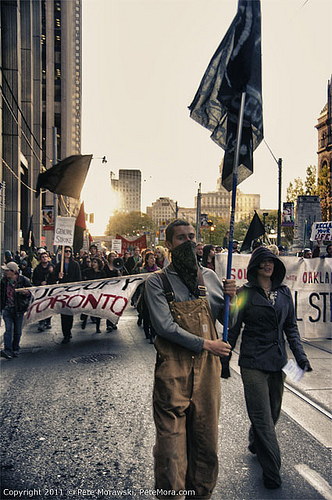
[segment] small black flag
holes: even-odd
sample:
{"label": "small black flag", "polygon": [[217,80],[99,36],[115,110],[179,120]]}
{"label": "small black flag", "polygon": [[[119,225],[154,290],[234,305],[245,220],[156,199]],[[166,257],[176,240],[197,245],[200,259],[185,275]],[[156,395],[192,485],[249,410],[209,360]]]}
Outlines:
{"label": "small black flag", "polygon": [[237,124],[242,92],[246,92],[246,96],[238,172],[238,184],[244,180],[253,173],[253,152],[263,139],[262,95],[261,88],[261,23],[260,0],[239,0],[237,13],[226,34],[212,58],[201,82],[200,86],[192,103],[189,107],[191,118],[212,132],[211,139],[225,150],[225,155],[222,176],[222,184],[228,191],[232,190],[233,165],[236,146]]}
{"label": "small black flag", "polygon": [[27,252],[31,251],[32,252],[33,252],[35,248],[35,242],[33,230],[33,217],[32,214],[30,218],[28,230],[24,238],[24,245],[23,243],[24,249]]}
{"label": "small black flag", "polygon": [[36,192],[36,197],[39,196],[41,188],[45,188],[54,193],[71,197],[79,200],[80,195],[90,164],[93,155],[73,155],[62,160],[46,171],[39,174],[37,181]]}
{"label": "small black flag", "polygon": [[82,202],[80,208],[75,224],[74,236],[73,247],[74,253],[77,253],[83,247],[84,235],[84,231],[86,230],[85,213],[84,206],[84,202]]}
{"label": "small black flag", "polygon": [[251,247],[252,241],[256,239],[265,234],[265,230],[264,226],[259,217],[256,211],[255,212],[254,216],[251,222],[247,232],[241,247],[240,252],[248,250],[251,250]]}

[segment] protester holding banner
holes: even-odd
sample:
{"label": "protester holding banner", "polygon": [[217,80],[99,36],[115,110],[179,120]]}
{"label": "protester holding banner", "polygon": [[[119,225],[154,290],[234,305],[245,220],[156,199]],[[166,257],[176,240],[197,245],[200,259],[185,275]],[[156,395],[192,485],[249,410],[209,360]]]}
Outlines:
{"label": "protester holding banner", "polygon": [[126,265],[129,275],[136,274],[138,273],[140,268],[142,265],[142,259],[140,255],[140,249],[137,245],[134,249],[134,253],[133,254],[128,260]]}
{"label": "protester holding banner", "polygon": [[[79,264],[74,260],[72,253],[72,248],[69,246],[64,246],[64,263],[63,270],[61,270],[61,262],[57,264],[55,270],[55,274],[58,278],[59,283],[65,283],[82,281],[81,272]],[[65,344],[69,343],[72,336],[71,331],[73,324],[73,315],[69,315],[61,314],[61,322],[63,337],[62,343]]]}
{"label": "protester holding banner", "polygon": [[[85,280],[98,280],[105,277],[105,273],[103,269],[103,262],[99,257],[91,258],[91,268],[88,268],[85,270],[84,277]],[[100,326],[101,318],[99,317],[91,316],[92,321],[96,326],[96,333],[101,333]],[[87,321],[88,315],[82,315],[82,329],[85,329]]]}
{"label": "protester holding banner", "polygon": [[[44,250],[39,252],[40,262],[33,271],[32,280],[33,285],[38,286],[56,283],[57,278],[54,272],[54,268],[50,260],[48,253]],[[51,317],[47,318],[39,321],[38,330],[40,332],[44,331],[45,328],[51,328]]]}
{"label": "protester holding banner", "polygon": [[[150,316],[148,308],[146,303],[145,296],[145,283],[142,283],[137,289],[138,296],[137,305],[138,320],[137,323],[139,327],[143,322],[143,327],[146,339],[149,339],[150,343],[153,344],[155,336],[156,335],[150,320]],[[156,263],[156,260],[153,251],[147,251],[144,256],[144,265],[140,272],[145,273],[150,273],[158,271],[159,269]]]}
{"label": "protester holding banner", "polygon": [[[153,396],[154,414],[156,429],[156,443],[154,449],[155,471],[155,488],[161,490],[171,490],[177,493],[182,490],[194,490],[197,498],[210,498],[217,479],[218,471],[218,431],[220,400],[220,363],[219,356],[230,354],[230,345],[217,338],[215,323],[217,318],[222,321],[224,309],[224,293],[222,285],[214,271],[198,266],[195,249],[195,230],[186,220],[175,220],[166,227],[166,245],[172,255],[172,263],[159,272],[151,273],[146,282],[146,298],[152,324],[157,334],[155,345],[157,356]],[[227,280],[224,291],[235,298],[235,280]]]}
{"label": "protester holding banner", "polygon": [[[247,272],[248,281],[240,290],[238,294],[239,315],[236,324],[230,329],[228,339],[234,349],[243,324],[242,339],[239,358],[239,363],[248,413],[251,423],[249,434],[249,450],[256,455],[263,470],[263,479],[265,487],[271,489],[277,488],[281,485],[280,470],[281,463],[280,452],[275,430],[275,425],[280,415],[284,382],[284,375],[282,368],[287,364],[287,358],[284,334],[299,367],[306,371],[311,371],[311,367],[301,343],[290,289],[282,283],[286,273],[285,267],[279,257],[266,248],[261,246],[254,251],[248,265]],[[223,361],[223,377],[227,379],[229,375],[227,363],[228,359]]]}
{"label": "protester holding banner", "polygon": [[28,308],[30,300],[30,293],[27,289],[17,292],[15,290],[32,286],[29,279],[19,274],[19,266],[14,261],[10,261],[1,267],[6,274],[1,281],[1,296],[0,309],[3,315],[5,325],[4,342],[4,348],[1,352],[1,357],[8,359],[19,356],[20,342],[22,331],[23,315]]}

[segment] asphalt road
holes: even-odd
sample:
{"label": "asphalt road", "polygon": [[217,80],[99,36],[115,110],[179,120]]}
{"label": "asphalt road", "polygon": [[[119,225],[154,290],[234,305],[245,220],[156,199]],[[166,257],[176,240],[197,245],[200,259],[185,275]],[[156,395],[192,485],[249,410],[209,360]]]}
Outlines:
{"label": "asphalt road", "polygon": [[[21,357],[8,361],[1,358],[2,386],[2,460],[2,499],[17,498],[52,499],[99,498],[154,499],[153,460],[154,427],[152,417],[152,390],[155,350],[144,337],[143,330],[137,327],[134,308],[129,308],[120,322],[118,330],[106,334],[104,319],[101,334],[94,334],[94,326],[90,322],[82,332],[76,317],[72,343],[62,346],[59,318],[53,318],[53,329],[42,333],[37,333],[36,325],[30,326],[23,337]],[[220,471],[217,486],[213,495],[213,500],[263,500],[267,499],[290,500],[332,499],[331,486],[331,452],[283,412],[277,427],[282,455],[282,487],[277,490],[267,490],[262,486],[261,471],[256,458],[247,451],[247,434],[249,426],[240,377],[232,371],[232,378],[222,381],[222,404],[220,422]]]}

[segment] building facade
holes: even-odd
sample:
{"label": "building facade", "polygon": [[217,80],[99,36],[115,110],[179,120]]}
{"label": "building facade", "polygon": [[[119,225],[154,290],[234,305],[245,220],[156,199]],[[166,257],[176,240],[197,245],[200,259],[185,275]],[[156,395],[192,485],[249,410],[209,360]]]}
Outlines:
{"label": "building facade", "polygon": [[329,180],[330,186],[330,195],[327,204],[330,207],[329,212],[328,220],[332,220],[332,199],[331,195],[332,177],[332,78],[328,81],[327,92],[327,102],[321,112],[316,126],[318,133],[318,175],[325,167],[328,171]]}
{"label": "building facade", "polygon": [[112,193],[115,198],[114,206],[116,207],[116,211],[128,213],[132,211],[141,212],[141,170],[119,169],[119,178],[115,180],[113,172],[111,172],[111,185]]}
{"label": "building facade", "polygon": [[[54,212],[55,197],[52,193],[46,192],[36,199],[34,195],[38,174],[53,165],[55,161],[80,152],[81,144],[81,0],[13,0],[9,2],[0,2],[1,70],[0,81],[2,88],[0,115],[1,136],[0,141],[1,164],[0,175],[0,251],[2,259],[4,250],[9,249],[13,251],[19,250],[27,231],[30,218],[33,215],[33,230],[36,244],[52,245],[53,231],[43,232],[42,209]],[[77,202],[71,207],[72,200],[64,200],[62,206],[66,205],[66,213],[77,208]]]}

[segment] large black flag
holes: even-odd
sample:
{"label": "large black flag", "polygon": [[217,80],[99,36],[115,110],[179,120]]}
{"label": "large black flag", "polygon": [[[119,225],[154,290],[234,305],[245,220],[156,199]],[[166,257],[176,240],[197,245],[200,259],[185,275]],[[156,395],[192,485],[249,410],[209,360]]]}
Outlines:
{"label": "large black flag", "polygon": [[79,200],[80,195],[90,164],[93,155],[73,155],[62,160],[46,171],[39,174],[36,189],[36,197],[39,196],[41,188],[45,188],[54,193],[71,197]]}
{"label": "large black flag", "polygon": [[250,250],[251,248],[252,241],[256,239],[265,234],[265,230],[264,226],[259,217],[256,211],[255,212],[254,216],[251,222],[245,237],[240,249],[241,253],[243,251]]}
{"label": "large black flag", "polygon": [[211,139],[225,150],[224,162],[222,176],[222,184],[228,191],[232,191],[232,182],[233,166],[236,144],[237,124],[242,92],[246,92],[246,96],[238,172],[238,184],[244,180],[253,173],[253,152],[263,139],[263,127],[261,81],[261,25],[260,0],[239,0],[237,13],[230,27],[211,60],[192,103],[189,107],[190,117],[212,132]]}

